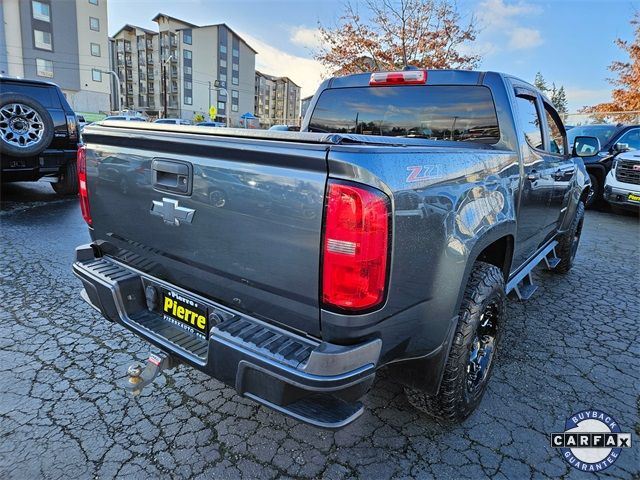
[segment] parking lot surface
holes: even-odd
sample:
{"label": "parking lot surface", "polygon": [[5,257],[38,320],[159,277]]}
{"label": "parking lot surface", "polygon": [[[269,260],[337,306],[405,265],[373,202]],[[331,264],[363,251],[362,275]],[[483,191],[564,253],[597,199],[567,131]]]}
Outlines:
{"label": "parking lot surface", "polygon": [[74,246],[90,240],[75,199],[59,199],[43,184],[2,185],[2,210],[0,214],[0,329],[0,479],[133,477],[138,478],[409,478],[593,478],[570,467],[549,444],[549,433],[563,431],[565,419],[576,411],[597,407],[614,417],[624,432],[634,432],[634,447],[623,451],[618,461],[599,477],[636,478],[640,475],[639,404],[640,382],[640,228],[637,217],[590,211],[586,216],[584,233],[574,269],[566,276],[536,270],[540,289],[528,303],[509,302],[508,321],[494,375],[480,408],[461,427],[442,426],[411,409],[395,380],[383,371],[365,401],[366,412],[357,422],[338,432],[328,432],[303,425],[236,395],[233,390],[185,366],[160,378],[136,400],[114,385],[131,362],[147,358],[148,346],[120,327],[107,322],[79,298],[80,285],[71,272]]}

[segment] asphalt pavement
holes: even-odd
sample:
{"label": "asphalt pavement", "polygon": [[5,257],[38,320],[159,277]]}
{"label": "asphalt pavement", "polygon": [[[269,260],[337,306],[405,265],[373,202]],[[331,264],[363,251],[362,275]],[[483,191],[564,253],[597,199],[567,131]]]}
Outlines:
{"label": "asphalt pavement", "polygon": [[506,330],[494,374],[480,408],[459,427],[442,426],[411,408],[395,380],[383,370],[365,401],[366,411],[357,422],[338,432],[323,431],[296,422],[237,395],[234,390],[186,366],[162,377],[136,399],[114,385],[130,363],[145,359],[150,348],[123,328],[109,323],[80,299],[80,284],[71,272],[74,247],[90,240],[76,198],[58,198],[46,183],[1,186],[0,244],[0,479],[137,478],[367,478],[594,478],[569,466],[549,442],[549,433],[562,431],[566,417],[585,408],[600,408],[615,418],[623,431],[633,432],[634,447],[624,450],[616,463],[597,477],[640,478],[640,227],[637,216],[589,210],[574,270],[564,276],[540,270],[534,276],[541,286],[529,302],[509,302]]}

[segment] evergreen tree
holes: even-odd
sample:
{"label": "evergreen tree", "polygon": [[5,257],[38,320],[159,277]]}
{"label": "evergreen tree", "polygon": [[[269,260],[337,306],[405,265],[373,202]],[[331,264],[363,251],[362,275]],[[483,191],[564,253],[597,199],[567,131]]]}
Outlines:
{"label": "evergreen tree", "polygon": [[552,95],[551,100],[558,113],[562,114],[566,114],[568,111],[567,106],[567,102],[565,90],[562,85],[560,88],[554,91]]}
{"label": "evergreen tree", "polygon": [[549,90],[548,86],[541,73],[537,72],[533,83],[536,88],[545,93]]}

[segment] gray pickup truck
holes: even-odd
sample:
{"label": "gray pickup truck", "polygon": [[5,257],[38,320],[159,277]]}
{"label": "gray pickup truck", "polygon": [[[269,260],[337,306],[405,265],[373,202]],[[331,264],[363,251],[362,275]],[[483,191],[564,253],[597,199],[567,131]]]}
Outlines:
{"label": "gray pickup truck", "polygon": [[360,399],[372,386],[377,369],[388,368],[391,376],[404,384],[410,404],[448,422],[462,421],[477,407],[486,388],[506,319],[506,294],[528,299],[535,289],[530,271],[539,264],[562,274],[572,267],[581,232],[589,179],[579,154],[597,147],[597,138],[579,137],[570,150],[561,120],[549,101],[530,84],[504,74],[489,72],[410,70],[329,78],[317,90],[299,133],[113,122],[87,126],[78,157],[81,208],[93,241],[77,248],[73,269],[84,285],[83,298],[110,321],[118,323],[155,346],[146,366],[133,365],[124,384],[137,392],[164,369],[185,363],[235,388],[239,394],[302,421],[324,428],[341,428],[356,419],[364,410]]}

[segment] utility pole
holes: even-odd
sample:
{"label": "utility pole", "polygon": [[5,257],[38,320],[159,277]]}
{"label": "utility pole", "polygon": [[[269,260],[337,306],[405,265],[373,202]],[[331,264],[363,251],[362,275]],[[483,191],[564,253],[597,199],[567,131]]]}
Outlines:
{"label": "utility pole", "polygon": [[[211,90],[212,88],[211,81],[208,81],[208,108],[209,112],[211,108]],[[212,122],[213,121],[216,119],[212,119],[210,115],[209,114],[209,118]]]}
{"label": "utility pole", "polygon": [[120,79],[118,75],[115,71],[111,70],[100,70],[102,74],[103,73],[111,75],[114,77],[117,83],[117,94],[116,96],[117,100],[117,104],[116,102],[118,112],[120,112],[121,108],[120,93],[121,95],[121,83]]}
{"label": "utility pole", "polygon": [[168,104],[167,78],[166,67],[167,63],[170,62],[174,55],[170,55],[167,59],[163,61],[162,68],[162,72],[163,94],[163,100],[164,106],[163,110],[164,114],[164,118],[167,118],[168,114],[167,104]]}
{"label": "utility pole", "polygon": [[[223,86],[221,86],[221,82],[219,80],[215,80],[213,88],[218,91],[223,91],[227,100],[225,103],[226,107],[225,117],[226,123],[225,121],[227,129],[229,127],[230,113],[229,97],[227,89]],[[210,90],[211,88],[211,82],[209,82]]]}

